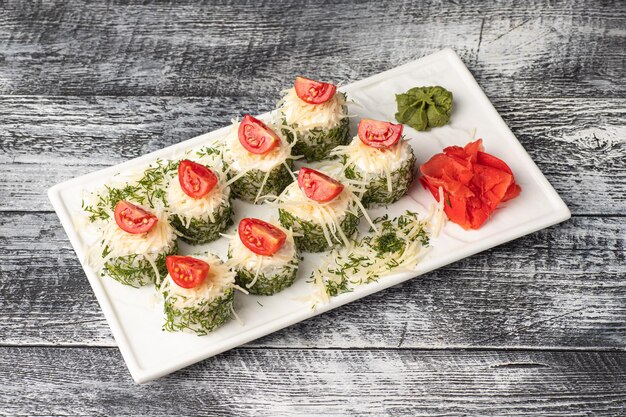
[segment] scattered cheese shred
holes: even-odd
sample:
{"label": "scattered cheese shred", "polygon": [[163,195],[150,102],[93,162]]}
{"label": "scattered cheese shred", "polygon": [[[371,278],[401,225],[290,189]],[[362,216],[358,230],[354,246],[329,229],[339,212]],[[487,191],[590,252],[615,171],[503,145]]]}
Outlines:
{"label": "scattered cheese shred", "polygon": [[432,235],[433,227],[431,220],[433,216],[438,216],[442,209],[433,206],[427,218],[420,218],[416,213],[408,212],[391,220],[386,216],[373,220],[379,229],[377,233],[372,229],[361,238],[355,240],[350,247],[335,248],[321,259],[321,265],[313,271],[310,281],[313,285],[313,291],[308,299],[314,307],[320,303],[326,303],[333,296],[352,291],[358,286],[376,281],[383,276],[403,271],[413,271],[424,257],[430,250],[429,242]]}
{"label": "scattered cheese shred", "polygon": [[167,198],[169,205],[168,209],[173,214],[178,216],[185,227],[189,227],[193,218],[203,218],[215,222],[215,214],[221,209],[219,208],[229,205],[230,189],[223,181],[219,181],[217,185],[205,196],[201,198],[193,198],[187,195],[181,188],[177,175],[170,177],[167,189]]}
{"label": "scattered cheese shred", "polygon": [[[280,127],[268,121],[267,126],[274,131],[280,139],[280,144],[265,154],[255,154],[250,152],[240,143],[238,133],[240,122],[233,118],[231,127],[220,143],[222,147],[225,163],[229,165],[230,170],[238,173],[237,178],[252,170],[259,170],[263,172],[268,172],[282,164],[288,159],[293,159],[291,155],[291,149],[294,143],[289,143],[283,135]],[[229,181],[229,184],[237,180],[234,178]]]}
{"label": "scattered cheese shred", "polygon": [[168,274],[163,283],[161,290],[166,299],[171,299],[174,306],[178,309],[182,309],[188,307],[194,307],[202,303],[210,302],[215,299],[223,296],[227,290],[235,287],[235,273],[214,254],[209,253],[205,255],[192,255],[196,258],[205,261],[211,266],[207,277],[201,285],[197,287],[188,289],[180,287],[173,281],[172,277]]}
{"label": "scattered cheese shred", "polygon": [[290,126],[299,134],[303,134],[310,130],[318,128],[323,129],[331,129],[338,125],[347,116],[346,111],[346,96],[342,93],[336,93],[332,99],[320,104],[310,104],[305,102],[298,97],[293,87],[282,92],[286,94],[279,103],[279,110],[285,118],[286,123]]}
{"label": "scattered cheese shred", "polygon": [[[150,232],[138,235],[125,232],[115,223],[112,212],[107,222],[103,222],[98,229],[98,243],[91,246],[87,254],[87,264],[99,271],[111,258],[138,254],[142,255],[153,267],[159,280],[158,268],[156,266],[156,259],[164,252],[173,246],[176,236],[174,229],[169,225],[167,213],[161,209],[151,211],[156,215],[158,220],[156,224]],[[102,256],[106,249],[106,256]]]}
{"label": "scattered cheese shred", "polygon": [[301,219],[313,222],[321,227],[325,238],[330,247],[334,244],[332,239],[341,240],[348,246],[350,242],[341,230],[341,222],[348,213],[353,213],[352,208],[360,207],[364,215],[368,217],[366,212],[359,200],[350,187],[346,186],[340,195],[335,198],[330,202],[322,203],[317,202],[308,198],[300,189],[297,182],[292,182],[276,200],[275,204],[280,208]]}
{"label": "scattered cheese shred", "polygon": [[234,305],[230,303],[230,307],[231,313],[235,318],[240,325],[243,326],[246,324],[244,322],[235,311],[234,309]]}
{"label": "scattered cheese shred", "polygon": [[[226,262],[232,267],[243,267],[249,270],[255,270],[260,271],[263,269],[278,267],[278,268],[286,266],[297,257],[293,234],[291,230],[285,229],[277,225],[274,225],[283,231],[287,236],[284,244],[277,252],[270,256],[259,255],[253,252],[242,243],[238,234],[230,236],[226,236],[229,240],[229,260]],[[255,284],[251,284],[247,287],[249,288]]]}
{"label": "scattered cheese shred", "polygon": [[387,189],[390,193],[393,192],[393,186],[392,173],[401,168],[406,161],[411,158],[411,151],[410,146],[406,141],[402,140],[390,148],[382,150],[366,145],[356,135],[349,144],[344,146],[338,146],[331,151],[331,156],[338,156],[344,158],[343,166],[356,168],[362,177],[363,182],[367,183],[374,178],[384,176],[387,182]]}

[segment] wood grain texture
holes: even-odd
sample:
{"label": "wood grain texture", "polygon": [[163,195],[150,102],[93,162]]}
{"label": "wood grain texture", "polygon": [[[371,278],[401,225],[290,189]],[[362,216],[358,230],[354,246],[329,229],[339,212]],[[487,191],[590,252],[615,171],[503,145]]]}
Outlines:
{"label": "wood grain texture", "polygon": [[452,45],[468,64],[490,96],[525,97],[551,96],[556,97],[619,97],[624,94],[625,56],[623,45],[625,41],[626,10],[620,1],[536,1],[520,4],[512,0],[494,3],[459,2],[442,5],[439,1],[404,2],[316,2],[302,1],[268,2],[230,1],[217,4],[193,2],[132,2],[117,4],[109,2],[53,1],[33,5],[7,0],[0,15],[0,94],[81,95],[108,95],[239,96],[248,94],[271,95],[296,75],[304,73],[320,78],[343,82],[360,79]]}
{"label": "wood grain texture", "polygon": [[[529,2],[351,1],[115,1],[88,2],[80,0],[33,2],[0,0],[0,375],[0,416],[67,415],[400,416],[481,415],[626,416],[626,170],[626,30],[626,5],[619,1],[534,0]],[[226,125],[233,116],[270,110],[293,76],[303,74],[344,83],[361,79],[449,46],[456,50],[521,142],[576,216],[569,221],[472,257],[266,337],[141,387],[133,384],[78,261],[44,194],[55,183],[139,156]]]}
{"label": "wood grain texture", "polygon": [[[626,218],[590,218],[582,217],[534,234],[456,263],[393,288],[371,296],[252,343],[256,347],[342,347],[428,348],[455,347],[517,347],[623,349],[626,344],[626,290],[623,279],[626,274],[625,236]],[[5,213],[0,226],[0,253],[4,261],[0,266],[0,340],[2,344],[106,345],[114,346],[110,332],[79,263],[53,213]]]}
{"label": "wood grain texture", "polygon": [[515,416],[540,415],[563,416],[618,416],[626,412],[626,352],[513,352],[386,350],[257,350],[239,348],[187,368],[157,382],[139,386],[132,384],[117,349],[18,348],[0,348],[0,404],[6,404],[0,411],[0,415],[77,415],[161,416],[184,415],[257,416],[409,416],[474,415]]}
{"label": "wood grain texture", "polygon": [[[270,110],[278,99],[278,94],[264,99],[248,96],[236,98],[110,97],[0,97],[0,183],[0,210],[51,210],[46,195],[47,188],[59,182],[127,160],[229,124],[231,118],[247,112],[255,113]],[[626,214],[626,124],[626,99],[580,99],[496,99],[493,103],[534,160],[574,213],[614,215]]]}

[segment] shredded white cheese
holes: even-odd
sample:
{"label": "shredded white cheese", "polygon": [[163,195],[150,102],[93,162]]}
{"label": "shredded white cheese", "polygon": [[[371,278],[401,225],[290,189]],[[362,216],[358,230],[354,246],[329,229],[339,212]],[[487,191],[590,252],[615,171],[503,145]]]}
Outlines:
{"label": "shredded white cheese", "polygon": [[[174,229],[169,225],[167,213],[160,209],[156,211],[145,207],[142,208],[156,215],[158,220],[155,226],[147,234],[131,234],[122,230],[115,221],[112,212],[108,221],[99,228],[100,235],[99,240],[100,244],[92,246],[88,258],[88,263],[98,269],[102,267],[109,259],[124,256],[137,254],[144,255],[150,261],[152,256],[153,263],[159,255],[172,246],[176,237]],[[106,258],[102,258],[102,253],[105,247],[108,247],[108,254]]]}
{"label": "shredded white cheese", "polygon": [[331,129],[337,126],[343,118],[347,117],[346,108],[346,101],[344,93],[337,93],[329,100],[320,104],[309,104],[299,98],[296,93],[294,87],[284,91],[285,95],[278,104],[279,110],[283,115],[287,124],[293,128],[298,134],[303,134],[310,130],[317,128],[326,129]]}
{"label": "shredded white cheese", "polygon": [[193,198],[187,195],[182,189],[177,175],[170,178],[167,188],[167,199],[169,206],[169,211],[180,218],[185,227],[189,227],[191,221],[195,218],[209,219],[212,223],[216,221],[215,216],[219,209],[229,203],[230,187],[226,186],[221,179],[216,185],[206,196],[199,198]]}
{"label": "shredded white cheese", "polygon": [[[359,216],[359,210],[372,227],[377,230],[366,210],[355,193],[356,189],[353,183],[347,180],[341,175],[332,175],[326,170],[320,169],[320,171],[337,178],[344,186],[343,191],[331,201],[322,203],[309,199],[299,187],[297,180],[290,184],[276,200],[278,207],[301,219],[313,222],[321,226],[325,239],[329,245],[333,246],[333,239],[343,241],[345,245],[350,245],[350,241],[345,235],[340,225],[347,213]],[[325,164],[310,164],[318,169]],[[329,168],[334,169],[335,164],[326,164]]]}
{"label": "shredded white cheese", "polygon": [[243,267],[251,271],[267,272],[273,272],[290,264],[297,255],[292,232],[277,225],[274,225],[284,231],[287,237],[283,245],[277,252],[270,256],[259,255],[250,250],[242,243],[238,233],[231,237],[229,243],[229,248],[230,258],[228,262],[234,266],[238,266]]}
{"label": "shredded white cheese", "polygon": [[330,155],[338,155],[347,157],[346,165],[354,165],[361,171],[372,174],[381,175],[387,172],[398,170],[411,156],[411,151],[410,146],[406,141],[402,140],[389,148],[379,149],[366,145],[356,135],[348,145],[335,147]]}
{"label": "shredded white cheese", "polygon": [[[282,164],[288,159],[292,159],[291,154],[292,142],[291,144],[283,137],[280,126],[276,126],[271,123],[266,123],[268,127],[274,131],[280,139],[280,144],[266,154],[254,154],[245,149],[239,140],[238,133],[240,122],[236,120],[232,120],[232,124],[230,129],[223,140],[224,148],[224,158],[226,163],[230,165],[231,170],[238,173],[237,178],[243,175],[248,171],[256,169],[267,173]],[[233,182],[235,177],[228,182]]]}
{"label": "shredded white cheese", "polygon": [[201,285],[195,288],[186,289],[179,286],[173,281],[172,277],[168,274],[163,283],[160,290],[162,293],[167,292],[167,299],[173,299],[172,305],[178,309],[182,309],[188,307],[194,307],[203,302],[210,302],[224,295],[227,290],[235,287],[235,273],[214,254],[208,253],[205,255],[193,255],[193,257],[204,261],[210,265],[210,269],[207,277]]}
{"label": "shredded white cheese", "polygon": [[441,229],[444,224],[446,217],[444,209],[444,198],[445,194],[442,186],[438,188],[439,200],[436,205],[433,203],[434,210],[433,208],[434,214],[434,223],[433,230],[432,234],[435,238],[439,236]]}
{"label": "shredded white cheese", "polygon": [[297,217],[320,224],[328,222],[329,219],[343,219],[354,197],[353,194],[347,186],[337,197],[330,201],[325,203],[320,203],[313,200],[309,199],[299,187],[296,180],[288,186],[283,192],[280,197],[280,207]]}
{"label": "shredded white cheese", "polygon": [[[342,247],[336,248],[320,259],[319,265],[311,274],[312,293],[303,301],[310,302],[313,307],[319,304],[324,304],[328,302],[331,296],[354,290],[358,286],[377,281],[382,277],[398,272],[415,270],[420,262],[431,251],[431,246],[424,244],[424,237],[429,235],[432,240],[439,232],[442,206],[433,204],[429,213],[425,218],[421,218],[414,214],[403,214],[405,220],[401,228],[394,218],[393,228],[383,227],[379,235],[369,232],[360,239],[357,239],[351,247]],[[380,244],[375,241],[379,236],[384,236],[392,230],[397,238]],[[389,248],[389,252],[381,251],[380,245],[385,248]]]}
{"label": "shredded white cheese", "polygon": [[377,177],[385,177],[387,181],[387,188],[389,192],[393,191],[392,173],[400,168],[412,155],[410,146],[406,141],[401,140],[390,148],[382,149],[373,148],[363,143],[356,135],[349,145],[343,146],[339,146],[332,150],[331,155],[345,157],[345,167],[351,167],[352,166],[357,168],[366,183]]}

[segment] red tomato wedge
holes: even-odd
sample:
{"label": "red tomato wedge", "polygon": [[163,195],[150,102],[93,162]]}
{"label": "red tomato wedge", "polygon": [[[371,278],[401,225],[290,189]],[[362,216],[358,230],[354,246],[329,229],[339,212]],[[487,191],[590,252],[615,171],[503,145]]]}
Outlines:
{"label": "red tomato wedge", "polygon": [[280,140],[277,134],[266,125],[262,121],[247,114],[243,119],[239,126],[238,133],[238,137],[240,142],[245,149],[254,154],[264,154],[272,150],[279,144]]}
{"label": "red tomato wedge", "polygon": [[214,188],[218,181],[216,174],[208,168],[202,165],[189,160],[184,160],[179,163],[178,170],[178,177],[180,185],[184,193],[193,198],[198,199],[205,196]]}
{"label": "red tomato wedge", "polygon": [[344,190],[344,185],[332,178],[320,172],[310,168],[304,167],[299,170],[298,179],[298,184],[300,188],[305,194],[309,198],[315,201],[322,203],[330,201],[337,197]]}
{"label": "red tomato wedge", "polygon": [[445,148],[443,152],[435,155],[419,168],[422,174],[421,182],[439,202],[439,187],[443,188],[444,210],[451,221],[466,229],[478,229],[489,218],[500,203],[516,197],[520,194],[521,188],[515,181],[513,173],[507,164],[498,158],[485,152],[482,143],[482,139],[468,143],[465,147],[453,146]]}
{"label": "red tomato wedge", "polygon": [[309,104],[321,104],[331,99],[335,94],[337,88],[333,84],[317,81],[302,77],[296,77],[295,88],[296,93],[299,98]]}
{"label": "red tomato wedge", "polygon": [[403,125],[369,119],[361,119],[358,126],[358,136],[361,141],[367,145],[376,148],[387,148],[393,146],[400,140],[403,129]]}
{"label": "red tomato wedge", "polygon": [[120,200],[116,205],[114,211],[114,217],[117,224],[124,231],[131,234],[141,234],[149,232],[157,223],[157,217],[142,208],[124,200]]}
{"label": "red tomato wedge", "polygon": [[240,221],[238,228],[238,233],[241,240],[244,245],[253,252],[259,255],[270,256],[277,252],[283,245],[286,239],[286,234],[279,228],[271,224],[256,218],[245,218]]}
{"label": "red tomato wedge", "polygon": [[166,257],[166,265],[169,273],[175,283],[180,287],[188,289],[194,288],[202,284],[207,277],[210,269],[210,265],[202,260],[187,256],[181,256],[175,255]]}

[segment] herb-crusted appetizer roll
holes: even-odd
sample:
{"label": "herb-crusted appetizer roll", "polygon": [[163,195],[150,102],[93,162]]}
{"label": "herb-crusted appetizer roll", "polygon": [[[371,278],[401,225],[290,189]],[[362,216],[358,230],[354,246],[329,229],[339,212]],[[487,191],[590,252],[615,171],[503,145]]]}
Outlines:
{"label": "herb-crusted appetizer roll", "polygon": [[256,218],[243,218],[239,224],[238,229],[238,234],[231,239],[228,250],[229,258],[237,273],[236,282],[239,286],[248,290],[251,294],[266,295],[273,295],[292,285],[295,280],[299,263],[299,259],[292,232]]}
{"label": "herb-crusted appetizer roll", "polygon": [[358,210],[360,203],[352,191],[336,180],[318,171],[304,167],[299,170],[297,183],[291,183],[279,198],[279,219],[282,226],[293,231],[296,247],[300,250],[306,252],[320,252],[329,250],[337,245],[347,244],[350,238],[355,232],[359,222]]}
{"label": "herb-crusted appetizer roll", "polygon": [[140,206],[124,200],[119,200],[115,206],[114,213],[114,221],[110,221],[102,229],[102,248],[103,273],[126,285],[137,287],[160,282],[167,272],[165,262],[166,256],[177,252],[176,236],[173,229],[167,221],[167,216],[162,213],[157,215]]}
{"label": "herb-crusted appetizer roll", "polygon": [[228,166],[229,181],[234,197],[252,203],[257,203],[263,197],[269,195],[278,196],[293,179],[291,172],[293,161],[291,157],[291,145],[279,134],[260,120],[247,114],[240,123],[235,121],[224,141],[223,154],[224,163]]}
{"label": "herb-crusted appetizer roll", "polygon": [[87,253],[87,262],[103,275],[108,275],[123,284],[138,287],[154,283],[159,284],[166,274],[165,257],[177,252],[176,235],[168,220],[164,181],[165,175],[176,165],[158,160],[143,170],[117,176],[101,189],[89,191],[83,198],[82,208],[88,219],[88,226],[98,238],[91,244]]}
{"label": "herb-crusted appetizer roll", "polygon": [[361,201],[366,208],[394,203],[407,193],[415,175],[415,158],[412,147],[405,141],[401,140],[403,125],[368,119],[364,119],[359,122],[358,134],[349,145],[336,148],[332,154],[341,157],[345,168],[344,174],[347,178],[357,180],[363,183],[363,190],[361,194]]}
{"label": "herb-crusted appetizer roll", "polygon": [[291,142],[297,139],[293,149],[294,155],[303,155],[309,162],[322,160],[328,158],[332,149],[340,145],[345,145],[349,140],[349,124],[345,93],[337,92],[335,85],[312,80],[302,77],[297,77],[293,88],[286,90],[286,94],[278,104],[278,109],[281,115],[283,124],[286,128],[282,130]]}
{"label": "herb-crusted appetizer roll", "polygon": [[179,162],[177,171],[171,171],[167,188],[167,198],[171,224],[178,232],[182,240],[192,244],[203,244],[218,239],[222,233],[232,224],[232,210],[230,198],[230,187],[225,184],[225,176],[218,176],[215,172],[204,165],[188,160],[183,160]]}
{"label": "herb-crusted appetizer roll", "polygon": [[219,327],[229,319],[233,313],[233,306],[235,275],[216,255],[208,254],[204,256],[168,256],[166,261],[168,273],[160,289],[163,296],[164,304],[165,323],[163,329],[169,331],[181,331],[186,330],[194,332],[199,335],[205,335]]}

